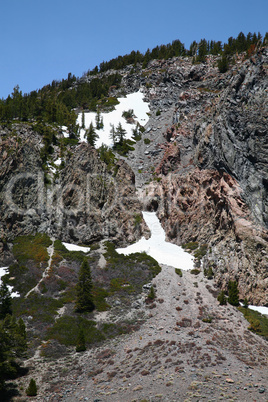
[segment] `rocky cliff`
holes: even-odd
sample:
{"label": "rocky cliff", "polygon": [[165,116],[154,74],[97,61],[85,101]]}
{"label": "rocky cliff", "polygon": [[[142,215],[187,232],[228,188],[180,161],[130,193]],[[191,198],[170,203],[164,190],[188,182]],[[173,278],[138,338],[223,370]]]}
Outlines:
{"label": "rocky cliff", "polygon": [[[161,64],[161,71],[165,70],[164,76],[158,75],[156,83],[154,75],[149,81],[151,88],[147,91],[153,110],[173,108],[173,125],[160,126],[167,142],[157,147],[165,150],[157,156],[151,153],[158,177],[158,183],[149,184],[144,197],[146,207],[156,209],[162,222],[165,227],[168,239],[178,244],[196,241],[208,245],[208,252],[203,260],[204,268],[212,267],[218,285],[226,290],[230,279],[239,281],[240,298],[247,297],[254,303],[267,304],[267,273],[268,269],[267,228],[267,162],[268,158],[267,137],[267,66],[268,58],[267,49],[261,49],[255,56],[248,59],[240,57],[227,73],[220,75],[215,67],[215,60],[209,58],[206,64],[191,66],[189,62],[175,60]],[[159,118],[155,117],[150,125],[159,124]],[[153,141],[154,135],[149,133],[149,138]]]}
{"label": "rocky cliff", "polygon": [[[135,177],[133,172],[126,162],[120,159],[116,161],[109,167],[101,160],[97,151],[85,142],[75,146],[67,146],[64,151],[58,146],[54,146],[54,152],[45,167],[40,155],[43,145],[41,136],[28,125],[24,124],[16,124],[10,129],[2,127],[0,148],[1,162],[0,183],[1,193],[0,198],[1,220],[0,228],[1,236],[1,256],[3,264],[13,241],[16,236],[34,234],[39,232],[48,234],[56,239],[68,242],[89,244],[102,239],[111,239],[123,244],[131,242],[140,237],[143,228],[139,218],[141,206],[135,192]],[[60,166],[54,163],[61,153],[62,162]]]}
{"label": "rocky cliff", "polygon": [[[120,88],[111,88],[110,94],[114,96],[141,90],[150,104],[151,115],[142,138],[126,158],[120,158],[110,167],[102,161],[94,148],[84,143],[62,147],[57,143],[45,167],[41,157],[43,144],[41,135],[29,125],[16,123],[10,127],[2,127],[0,139],[1,169],[0,174],[1,246],[2,255],[8,255],[12,240],[18,235],[44,232],[55,238],[65,241],[86,244],[103,239],[110,239],[125,245],[138,239],[146,231],[140,216],[142,209],[157,210],[169,240],[178,244],[194,241],[207,246],[207,252],[203,260],[203,268],[212,267],[217,285],[226,289],[230,279],[237,279],[241,298],[247,297],[255,304],[267,304],[267,270],[268,266],[267,233],[268,218],[267,189],[268,176],[267,165],[267,79],[268,49],[263,48],[249,58],[243,54],[235,57],[230,69],[224,74],[219,74],[216,56],[208,56],[206,63],[192,65],[192,58],[174,58],[167,60],[154,60],[144,69],[139,65],[128,67],[118,72],[123,76]],[[135,185],[139,188],[140,200],[137,195]],[[63,136],[58,132],[56,136],[59,140]],[[60,158],[61,164],[54,163]]]}

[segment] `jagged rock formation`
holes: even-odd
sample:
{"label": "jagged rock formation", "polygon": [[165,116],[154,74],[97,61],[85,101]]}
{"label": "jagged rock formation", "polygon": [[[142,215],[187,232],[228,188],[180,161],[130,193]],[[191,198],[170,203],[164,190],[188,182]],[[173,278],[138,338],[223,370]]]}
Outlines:
{"label": "jagged rock formation", "polygon": [[[141,141],[137,143],[136,150],[109,170],[92,147],[82,144],[72,147],[63,156],[59,147],[54,147],[54,162],[60,155],[66,164],[53,175],[51,184],[46,185],[40,155],[42,144],[41,137],[28,126],[17,124],[13,130],[1,129],[1,150],[0,196],[2,249],[17,235],[34,233],[40,231],[62,240],[79,243],[89,243],[106,237],[126,244],[140,237],[145,229],[136,218],[143,208],[157,210],[169,240],[178,244],[194,241],[208,244],[209,251],[203,261],[204,267],[212,266],[217,284],[226,289],[229,279],[236,279],[239,283],[240,298],[246,296],[256,304],[268,304],[267,293],[267,218],[267,159],[267,78],[268,48],[263,48],[248,59],[243,55],[237,56],[234,63],[226,73],[220,74],[217,67],[217,57],[208,55],[206,63],[192,65],[192,58],[177,58],[151,61],[145,70],[140,65],[127,67],[118,73],[123,76],[120,89],[111,88],[111,96],[142,90],[150,103],[151,115],[144,134],[152,142],[147,146]],[[135,181],[143,190],[143,197],[139,202],[135,190]],[[146,188],[145,182],[153,181]]]}
{"label": "jagged rock formation", "polygon": [[[46,233],[55,238],[63,241],[81,243],[89,243],[106,238],[117,240],[123,244],[135,241],[141,234],[142,226],[135,223],[135,216],[140,215],[141,205],[135,193],[135,175],[124,160],[118,160],[110,171],[101,160],[96,150],[88,144],[83,143],[68,151],[64,158],[66,165],[55,174],[51,173],[46,177],[43,170],[40,152],[42,145],[41,137],[29,127],[18,125],[15,132],[11,133],[6,129],[1,132],[0,152],[2,161],[0,178],[1,196],[0,200],[1,218],[1,251],[7,250],[6,244],[12,241],[16,236],[31,234],[38,232]],[[60,150],[55,147],[54,160]]]}
{"label": "jagged rock formation", "polygon": [[[194,241],[208,243],[209,251],[204,260],[204,267],[213,267],[217,284],[226,290],[229,279],[237,280],[239,284],[240,298],[247,297],[254,303],[267,304],[267,270],[268,266],[267,231],[267,111],[267,49],[261,49],[255,57],[247,60],[239,60],[230,71],[223,75],[219,75],[210,59],[207,65],[190,66],[186,61],[179,82],[177,81],[171,94],[165,91],[165,105],[173,101],[168,97],[177,94],[172,127],[166,130],[165,137],[171,144],[167,146],[163,157],[156,162],[156,174],[162,174],[161,184],[150,185],[145,200],[146,208],[159,207],[158,212],[170,240],[179,244]],[[171,83],[175,76],[173,72],[177,62],[166,64],[165,82]],[[154,98],[156,91],[151,89],[151,104],[158,106],[164,104]],[[156,96],[160,97],[161,83]]]}

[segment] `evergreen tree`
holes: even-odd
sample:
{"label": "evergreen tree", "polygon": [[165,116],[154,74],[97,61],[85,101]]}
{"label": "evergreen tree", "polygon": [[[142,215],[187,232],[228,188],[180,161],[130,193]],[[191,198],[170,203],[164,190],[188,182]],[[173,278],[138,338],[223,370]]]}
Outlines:
{"label": "evergreen tree", "polygon": [[112,139],[113,143],[113,145],[115,145],[116,139],[116,135],[115,128],[113,124],[111,124],[110,137]]}
{"label": "evergreen tree", "polygon": [[123,128],[121,123],[120,122],[116,128],[115,135],[116,140],[115,142],[120,144],[121,145],[123,144],[123,140],[125,139],[126,134],[126,130]]}
{"label": "evergreen tree", "polygon": [[103,119],[99,110],[99,109],[98,107],[95,119],[96,121],[96,129],[103,129],[104,125],[103,124]]}
{"label": "evergreen tree", "polygon": [[99,137],[95,130],[95,129],[92,122],[91,122],[89,127],[86,131],[85,135],[88,143],[94,147],[97,140]]}
{"label": "evergreen tree", "polygon": [[224,55],[219,59],[217,65],[218,63],[219,72],[221,73],[225,73],[228,69],[228,61],[225,55]]}
{"label": "evergreen tree", "polygon": [[12,314],[12,301],[11,294],[7,286],[3,281],[2,284],[0,286],[0,319],[4,319],[8,314]]}
{"label": "evergreen tree", "polygon": [[82,326],[79,330],[78,338],[77,339],[76,352],[81,352],[86,350],[85,339],[85,337],[84,332]]}
{"label": "evergreen tree", "polygon": [[228,285],[228,292],[229,294],[228,301],[231,305],[235,306],[239,306],[239,293],[236,281],[230,281]]}
{"label": "evergreen tree", "polygon": [[93,301],[92,290],[93,285],[92,284],[91,272],[90,268],[86,259],[84,259],[79,271],[78,284],[77,282],[76,289],[76,311],[79,312],[91,312],[94,310],[95,306]]}
{"label": "evergreen tree", "polygon": [[27,397],[28,396],[36,396],[37,394],[37,388],[36,383],[34,379],[31,379],[28,387],[26,390]]}
{"label": "evergreen tree", "polygon": [[19,369],[18,364],[15,360],[18,357],[22,357],[24,354],[27,347],[26,340],[26,333],[24,323],[22,324],[23,321],[16,322],[16,318],[9,315],[7,315],[4,320],[0,320],[0,395],[3,396],[5,389],[5,380],[13,378],[17,375]]}

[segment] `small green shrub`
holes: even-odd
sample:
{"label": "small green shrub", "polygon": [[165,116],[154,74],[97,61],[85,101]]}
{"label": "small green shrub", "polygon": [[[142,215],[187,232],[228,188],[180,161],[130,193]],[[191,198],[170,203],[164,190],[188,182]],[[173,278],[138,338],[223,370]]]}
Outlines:
{"label": "small green shrub", "polygon": [[27,397],[28,396],[36,396],[37,394],[37,388],[36,383],[34,379],[31,379],[28,387],[26,390]]}
{"label": "small green shrub", "polygon": [[219,301],[220,305],[225,305],[227,304],[227,300],[225,296],[223,289],[218,296],[217,299]]}
{"label": "small green shrub", "polygon": [[150,291],[148,295],[148,297],[150,300],[154,300],[156,295],[155,296],[155,291],[153,286],[151,286]]}
{"label": "small green shrub", "polygon": [[175,268],[175,273],[181,277],[182,277],[182,270],[178,268]]}
{"label": "small green shrub", "polygon": [[144,144],[149,145],[151,143],[150,139],[146,138],[144,138]]}
{"label": "small green shrub", "polygon": [[161,114],[161,112],[159,108],[156,112],[156,116],[162,115]]}
{"label": "small green shrub", "polygon": [[188,243],[182,244],[182,248],[192,250],[194,250],[198,248],[198,242],[190,242]]}
{"label": "small green shrub", "polygon": [[200,274],[201,271],[197,269],[192,269],[190,272],[191,274],[196,275]]}
{"label": "small green shrub", "polygon": [[213,319],[213,317],[209,316],[202,319],[202,321],[206,323],[211,323]]}
{"label": "small green shrub", "polygon": [[205,267],[204,271],[204,275],[210,280],[213,279],[214,275],[211,265],[207,270]]}

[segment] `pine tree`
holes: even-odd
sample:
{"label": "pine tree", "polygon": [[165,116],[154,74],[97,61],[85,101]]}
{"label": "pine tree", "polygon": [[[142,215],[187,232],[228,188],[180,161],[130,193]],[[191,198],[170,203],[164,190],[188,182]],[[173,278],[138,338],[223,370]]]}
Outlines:
{"label": "pine tree", "polygon": [[123,140],[125,139],[126,134],[126,130],[123,128],[121,123],[120,122],[116,128],[115,136],[116,140],[116,143],[123,144]]}
{"label": "pine tree", "polygon": [[86,131],[85,135],[88,143],[94,147],[97,140],[99,137],[95,130],[95,129],[92,122],[91,122],[89,127]]}
{"label": "pine tree", "polygon": [[0,287],[0,319],[4,319],[8,314],[12,315],[12,301],[11,294],[6,284],[3,282]]}
{"label": "pine tree", "polygon": [[219,72],[221,73],[225,73],[228,69],[228,61],[226,57],[226,56],[223,55],[220,59],[219,58],[217,65],[218,63]]}
{"label": "pine tree", "polygon": [[228,301],[231,305],[235,306],[239,306],[239,293],[236,281],[230,281],[228,285],[228,292],[229,294]]}
{"label": "pine tree", "polygon": [[98,108],[97,111],[95,119],[96,123],[96,127],[99,131],[99,129],[103,129],[104,125],[103,123],[103,119],[99,110]]}
{"label": "pine tree", "polygon": [[94,310],[95,306],[93,301],[92,290],[93,285],[92,284],[91,272],[90,268],[86,259],[84,259],[79,271],[79,275],[78,282],[76,286],[76,296],[77,294],[76,303],[76,312],[91,312]]}
{"label": "pine tree", "polygon": [[31,379],[28,387],[26,390],[27,397],[28,396],[36,396],[37,394],[37,388],[36,383],[34,379]]}

